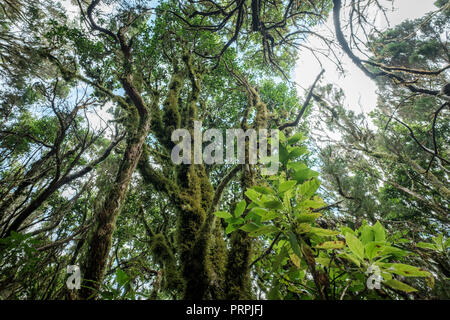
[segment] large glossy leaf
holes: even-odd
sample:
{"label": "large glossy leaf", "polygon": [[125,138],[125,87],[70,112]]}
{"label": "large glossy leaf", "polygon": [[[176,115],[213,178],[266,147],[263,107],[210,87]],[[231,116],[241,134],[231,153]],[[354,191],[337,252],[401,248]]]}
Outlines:
{"label": "large glossy leaf", "polygon": [[374,231],[372,227],[368,225],[365,225],[360,228],[361,234],[361,240],[364,245],[368,244],[370,242],[374,241],[375,239]]}
{"label": "large glossy leaf", "polygon": [[258,207],[255,207],[251,209],[248,214],[255,213],[261,216],[265,215],[268,211],[267,209]]}
{"label": "large glossy leaf", "polygon": [[280,194],[290,189],[296,185],[296,181],[292,180],[287,180],[289,181],[285,181],[281,183],[280,184],[278,190],[278,191]]}
{"label": "large glossy leaf", "polygon": [[295,180],[300,184],[307,180],[318,176],[320,174],[319,173],[313,170],[309,169],[306,165],[306,164],[299,162],[292,162],[288,163],[288,168],[290,168],[294,170],[292,177]]}
{"label": "large glossy leaf", "polygon": [[318,249],[340,249],[345,247],[345,245],[344,241],[326,241],[328,242],[324,242],[315,246]]}
{"label": "large glossy leaf", "polygon": [[217,211],[213,213],[215,214],[213,215],[215,215],[220,218],[227,219],[234,217],[228,212],[222,211]]}
{"label": "large glossy leaf", "polygon": [[278,210],[283,208],[283,204],[278,200],[272,200],[264,202],[264,207],[270,209]]}
{"label": "large glossy leaf", "polygon": [[409,254],[408,251],[395,247],[387,245],[385,245],[381,250],[381,255],[389,255],[395,257],[401,257],[405,256]]}
{"label": "large glossy leaf", "polygon": [[435,244],[438,251],[444,251],[444,247],[443,234],[439,234],[437,237],[433,237],[432,240]]}
{"label": "large glossy leaf", "polygon": [[119,284],[121,286],[125,286],[128,282],[130,279],[130,278],[123,270],[119,268],[116,272],[116,280]]}
{"label": "large glossy leaf", "polygon": [[394,289],[402,291],[408,293],[414,292],[418,291],[414,288],[404,283],[394,279],[390,279],[383,282],[385,284]]}
{"label": "large glossy leaf", "polygon": [[249,233],[254,231],[260,228],[260,226],[253,222],[251,222],[246,224],[239,228],[242,230],[246,232],[250,232]]}
{"label": "large glossy leaf", "polygon": [[420,243],[417,243],[417,247],[419,247],[424,249],[437,250],[437,246],[436,248],[435,244],[422,242],[418,242]]}
{"label": "large glossy leaf", "polygon": [[386,239],[386,231],[379,221],[377,221],[373,226],[372,228],[374,232],[374,240],[377,241],[385,241]]}
{"label": "large glossy leaf", "polygon": [[297,226],[296,231],[299,234],[303,234],[311,231],[312,227],[310,223],[301,223]]}
{"label": "large glossy leaf", "polygon": [[360,262],[356,256],[352,254],[348,253],[343,253],[339,255],[339,256],[352,262],[359,267],[360,266]]}
{"label": "large glossy leaf", "polygon": [[304,146],[300,147],[296,147],[292,148],[289,153],[289,159],[293,160],[307,153],[308,151],[306,147]]}
{"label": "large glossy leaf", "polygon": [[314,195],[314,194],[320,186],[320,181],[317,179],[312,179],[310,180],[305,182],[299,187],[297,192],[301,195],[303,199],[308,199]]}
{"label": "large glossy leaf", "polygon": [[298,268],[300,268],[300,265],[301,261],[297,254],[290,254],[290,259],[294,265]]}
{"label": "large glossy leaf", "polygon": [[388,266],[390,267],[386,269],[386,271],[400,275],[408,277],[428,277],[432,275],[427,271],[410,265],[398,263],[393,263]]}
{"label": "large glossy leaf", "polygon": [[272,194],[274,193],[273,190],[268,187],[262,186],[255,186],[251,188],[258,192],[262,194]]}
{"label": "large glossy leaf", "polygon": [[303,213],[298,215],[297,217],[297,221],[300,223],[308,222],[310,223],[314,222],[317,218],[321,216],[321,214],[317,212],[315,213]]}
{"label": "large glossy leaf", "polygon": [[353,254],[362,261],[363,259],[364,261],[364,247],[361,241],[352,234],[348,233],[345,236],[347,245]]}
{"label": "large glossy leaf", "polygon": [[301,132],[297,132],[297,133],[290,137],[289,137],[287,141],[289,145],[292,145],[300,141],[304,141],[306,138]]}
{"label": "large glossy leaf", "polygon": [[321,208],[326,206],[326,205],[322,198],[318,197],[319,196],[315,196],[311,199],[308,199],[301,201],[297,207],[301,210],[310,209],[316,209]]}
{"label": "large glossy leaf", "polygon": [[338,234],[339,234],[339,232],[327,229],[312,227],[309,232],[319,236],[327,237],[328,236],[334,236]]}
{"label": "large glossy leaf", "polygon": [[302,255],[301,252],[300,247],[297,240],[296,236],[293,232],[289,232],[288,237],[289,235],[289,241],[294,252],[300,259]]}
{"label": "large glossy leaf", "polygon": [[280,144],[279,147],[279,161],[284,164],[286,164],[288,162],[289,158],[289,153],[287,149],[284,145]]}
{"label": "large glossy leaf", "polygon": [[236,206],[236,207],[234,211],[234,216],[236,217],[240,217],[243,213],[246,207],[246,202],[245,200],[241,200]]}
{"label": "large glossy leaf", "polygon": [[280,230],[276,227],[271,225],[267,225],[265,226],[259,227],[259,228],[249,233],[249,236],[254,237],[260,236],[263,235],[268,235],[278,231]]}
{"label": "large glossy leaf", "polygon": [[357,236],[357,233],[355,231],[350,228],[346,226],[342,226],[338,229],[340,229],[341,234],[346,235],[344,234],[349,233],[355,236]]}
{"label": "large glossy leaf", "polygon": [[282,215],[274,211],[270,211],[261,216],[261,222],[264,222],[272,220],[281,216]]}
{"label": "large glossy leaf", "polygon": [[365,245],[365,256],[370,260],[371,260],[381,255],[383,249],[385,245],[385,243],[383,242],[377,242],[373,241],[368,243]]}
{"label": "large glossy leaf", "polygon": [[252,189],[248,189],[245,193],[245,194],[248,198],[259,206],[262,207],[263,205],[262,201],[259,199],[260,195],[261,194]]}

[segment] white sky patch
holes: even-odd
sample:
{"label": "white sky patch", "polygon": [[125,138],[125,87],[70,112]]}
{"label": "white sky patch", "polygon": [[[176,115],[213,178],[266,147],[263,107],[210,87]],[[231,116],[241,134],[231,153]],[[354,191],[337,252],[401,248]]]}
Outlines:
{"label": "white sky patch", "polygon": [[[339,58],[342,58],[342,64],[346,75],[342,75],[331,61],[320,57],[322,67],[318,62],[311,52],[304,49],[299,52],[299,55],[294,73],[294,81],[307,90],[312,84],[322,68],[326,70],[321,82],[323,84],[330,83],[334,84],[343,89],[346,96],[346,108],[354,111],[358,113],[362,112],[367,113],[376,108],[377,96],[377,88],[374,81],[369,78],[357,67],[351,61],[348,57],[341,52]],[[392,5],[391,1],[383,0],[381,3],[388,8],[387,15],[391,28],[408,19],[411,20],[422,17],[427,13],[436,9],[434,5],[435,0],[395,0]],[[316,32],[322,35],[329,35],[331,31],[334,33],[333,17],[331,13],[325,25],[317,28]],[[306,45],[326,50],[323,42],[316,37],[311,37]],[[385,19],[379,16],[377,26],[378,29],[386,29],[387,25]],[[305,91],[299,87],[298,93],[301,98],[305,95]]]}
{"label": "white sky patch", "polygon": [[[108,121],[113,120],[113,115],[108,111],[112,106],[112,102],[108,102],[106,105],[101,108],[96,108],[94,111],[91,107],[87,112],[87,114],[90,127],[95,131],[99,131],[106,127]],[[65,9],[68,16],[71,21],[76,23],[79,27],[80,9],[76,2],[72,0],[60,0],[60,2]],[[98,6],[102,13],[110,13],[113,7],[101,1]],[[106,137],[112,137],[113,133],[111,129],[106,132]]]}
{"label": "white sky patch", "polygon": [[69,18],[73,18],[79,15],[79,7],[71,0],[61,0],[60,2],[65,9]]}

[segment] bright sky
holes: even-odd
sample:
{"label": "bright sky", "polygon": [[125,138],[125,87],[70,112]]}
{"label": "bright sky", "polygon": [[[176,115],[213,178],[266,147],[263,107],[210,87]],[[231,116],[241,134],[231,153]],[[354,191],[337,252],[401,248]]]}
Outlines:
{"label": "bright sky", "polygon": [[[343,89],[346,95],[347,108],[359,113],[362,111],[369,112],[375,108],[376,104],[376,84],[370,79],[357,67],[353,64],[347,56],[343,56],[342,58],[344,69],[347,71],[345,76],[340,75],[333,63],[325,59],[321,59],[322,65],[326,72],[322,79],[322,84],[331,83],[338,85]],[[379,1],[386,7],[390,8],[387,14],[390,23],[392,27],[408,19],[412,20],[421,17],[426,13],[436,9],[434,5],[435,0],[395,0],[393,4],[388,0]],[[299,54],[296,68],[294,72],[294,80],[301,86],[306,89],[310,87],[322,68],[312,54],[306,50],[302,50]],[[318,32],[330,33],[329,28],[334,31],[332,13],[326,23],[325,28],[321,27]],[[309,45],[321,48],[325,46],[316,38],[309,40]],[[387,27],[384,19],[379,19],[379,28]],[[298,92],[300,97],[304,97],[305,91],[299,87]]]}

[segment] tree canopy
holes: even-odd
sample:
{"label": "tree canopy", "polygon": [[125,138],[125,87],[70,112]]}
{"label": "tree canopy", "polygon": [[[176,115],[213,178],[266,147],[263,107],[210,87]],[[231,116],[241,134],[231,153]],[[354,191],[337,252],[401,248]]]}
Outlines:
{"label": "tree canopy", "polygon": [[[379,300],[449,299],[449,288],[450,112],[450,60],[448,40],[450,1],[435,1],[435,11],[384,29],[378,28],[377,17],[388,17],[384,1],[214,0],[185,1],[165,0],[45,0],[41,1],[5,0],[0,3],[0,299],[77,300],[97,299],[210,300],[274,299],[279,300]],[[357,114],[346,107],[346,96],[353,94],[327,82],[324,74],[343,71],[342,54],[378,85],[377,107],[369,113]],[[322,70],[306,90],[300,90],[291,75],[301,50],[311,51],[319,63],[327,58],[337,66],[336,70]],[[245,163],[229,160],[229,129],[257,132],[259,141],[236,137]],[[184,141],[183,162],[177,165],[172,156],[181,144],[173,136],[182,131],[194,139]],[[68,286],[68,266],[80,268],[80,290]],[[207,151],[215,161],[188,162]],[[331,36],[316,30],[332,20]],[[325,49],[312,46],[310,38],[321,40]],[[259,149],[258,158],[252,162],[251,152]],[[276,166],[277,172],[267,173],[267,166]]]}

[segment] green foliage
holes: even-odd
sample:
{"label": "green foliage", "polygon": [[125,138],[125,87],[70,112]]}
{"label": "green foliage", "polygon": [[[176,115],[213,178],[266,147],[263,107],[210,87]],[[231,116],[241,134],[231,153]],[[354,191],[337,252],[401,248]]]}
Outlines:
{"label": "green foliage", "polygon": [[450,246],[450,238],[448,238],[444,239],[443,233],[439,235],[434,237],[432,237],[432,243],[426,242],[419,242],[417,243],[417,247],[425,249],[429,249],[440,253],[443,254],[447,253],[448,250]]}
{"label": "green foliage", "polygon": [[[223,218],[227,224],[227,234],[239,229],[248,233],[250,237],[257,237],[268,243],[274,243],[275,256],[272,260],[271,275],[273,283],[267,297],[278,299],[283,296],[281,289],[302,296],[306,293],[301,288],[316,288],[305,290],[310,297],[317,297],[320,290],[314,280],[308,280],[304,275],[311,272],[311,267],[326,271],[327,283],[333,283],[334,289],[325,288],[333,295],[344,290],[347,281],[351,281],[350,292],[353,297],[366,288],[368,267],[376,266],[381,270],[382,282],[386,287],[408,293],[417,291],[407,284],[393,277],[397,276],[433,278],[430,272],[407,264],[397,263],[389,263],[389,261],[400,261],[412,252],[398,248],[390,241],[386,230],[379,221],[371,226],[365,222],[359,229],[353,230],[343,225],[338,231],[317,227],[317,221],[322,215],[314,210],[326,207],[325,202],[316,194],[321,182],[315,177],[303,179],[301,184],[294,180],[288,180],[288,176],[295,176],[299,167],[304,170],[309,168],[303,163],[287,159],[280,159],[285,168],[277,175],[271,177],[266,184],[250,188],[244,193],[251,202],[247,205],[250,210],[243,219],[225,212],[215,212],[216,216]],[[292,144],[302,141],[296,136],[286,140]],[[308,255],[309,250],[317,250],[316,259]],[[342,280],[338,281],[334,278],[339,272]],[[400,243],[402,238],[395,241]]]}
{"label": "green foliage", "polygon": [[[0,108],[0,299],[57,299],[98,298],[108,300],[165,299],[197,298],[202,299],[360,299],[398,299],[448,297],[448,192],[447,169],[449,126],[447,110],[435,111],[442,99],[435,95],[410,95],[409,89],[383,77],[376,78],[380,89],[379,107],[371,115],[375,129],[366,123],[366,117],[344,110],[344,92],[329,85],[314,88],[312,104],[319,105],[319,120],[343,138],[327,147],[314,146],[313,106],[309,107],[296,127],[280,131],[279,170],[277,175],[262,176],[262,163],[277,158],[263,159],[259,164],[233,168],[230,164],[176,165],[170,160],[173,129],[192,129],[194,120],[203,120],[203,128],[276,128],[295,119],[302,106],[295,85],[285,80],[296,63],[297,45],[311,50],[307,35],[314,34],[312,28],[327,20],[333,1],[297,1],[285,12],[285,2],[262,1],[265,10],[258,16],[252,7],[253,1],[218,1],[224,11],[207,1],[187,3],[172,1],[107,1],[108,9],[97,7],[90,13],[86,1],[78,2],[83,8],[72,22],[58,0],[31,1],[11,0],[0,6],[0,78],[2,82]],[[449,57],[440,37],[448,28],[448,9],[415,21],[407,21],[386,32],[377,34],[366,44],[373,54],[370,60],[387,66],[431,70],[444,67]],[[89,271],[96,280],[84,277],[83,288],[90,297],[66,290],[66,265],[80,265],[83,272]],[[422,75],[394,70],[413,85],[438,90],[448,81],[444,74]],[[380,289],[368,285],[375,275],[380,282]],[[260,18],[260,28],[279,22],[266,29],[253,29]],[[436,147],[441,157],[429,158]],[[442,9],[449,1],[436,1]],[[221,22],[226,10],[232,15]]]}

